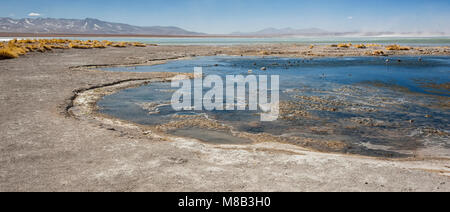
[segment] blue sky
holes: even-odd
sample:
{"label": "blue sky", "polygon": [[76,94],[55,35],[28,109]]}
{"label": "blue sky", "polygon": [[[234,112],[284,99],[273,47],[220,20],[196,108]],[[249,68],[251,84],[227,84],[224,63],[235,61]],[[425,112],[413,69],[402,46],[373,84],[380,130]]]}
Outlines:
{"label": "blue sky", "polygon": [[282,28],[286,27],[301,28],[315,27],[333,31],[383,31],[406,32],[425,31],[434,32],[438,31],[450,33],[450,0],[379,0],[375,1],[363,0],[228,0],[69,0],[20,0],[21,1],[3,1],[0,8],[0,17],[24,18],[30,15],[55,18],[97,18],[102,20],[144,26],[160,25],[165,26],[176,26],[195,31],[210,33],[229,33],[237,31],[254,31],[270,27]]}

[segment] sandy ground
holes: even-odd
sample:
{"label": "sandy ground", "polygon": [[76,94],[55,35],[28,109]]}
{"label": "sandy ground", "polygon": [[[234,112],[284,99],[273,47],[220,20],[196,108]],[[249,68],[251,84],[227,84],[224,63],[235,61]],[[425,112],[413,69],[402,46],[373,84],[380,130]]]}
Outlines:
{"label": "sandy ground", "polygon": [[[273,55],[288,56],[350,56],[363,55],[376,49],[353,49],[343,50],[322,46],[316,47],[288,45],[268,45],[264,46],[237,46],[219,47],[197,46],[165,46],[141,48],[77,50],[57,50],[47,53],[32,53],[17,59],[0,61],[0,191],[450,191],[450,159],[404,160],[386,160],[346,155],[319,153],[296,146],[270,142],[239,146],[205,144],[193,140],[173,137],[163,138],[148,131],[143,127],[100,116],[83,109],[83,96],[101,89],[105,92],[154,80],[164,80],[169,74],[145,73],[115,73],[86,70],[79,66],[97,65],[151,64],[171,59],[202,55],[230,54],[237,55],[261,55],[263,50]],[[422,48],[409,51],[387,52],[398,55],[450,55],[449,48]]]}

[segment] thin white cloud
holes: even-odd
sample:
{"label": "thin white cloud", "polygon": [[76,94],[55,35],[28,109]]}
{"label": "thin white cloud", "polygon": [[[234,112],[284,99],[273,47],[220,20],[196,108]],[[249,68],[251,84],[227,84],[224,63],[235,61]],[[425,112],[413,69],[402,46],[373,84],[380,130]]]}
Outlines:
{"label": "thin white cloud", "polygon": [[353,18],[354,17],[350,16],[346,18],[349,20],[352,20]]}
{"label": "thin white cloud", "polygon": [[31,17],[36,17],[41,16],[41,14],[33,12],[32,12],[27,15]]}

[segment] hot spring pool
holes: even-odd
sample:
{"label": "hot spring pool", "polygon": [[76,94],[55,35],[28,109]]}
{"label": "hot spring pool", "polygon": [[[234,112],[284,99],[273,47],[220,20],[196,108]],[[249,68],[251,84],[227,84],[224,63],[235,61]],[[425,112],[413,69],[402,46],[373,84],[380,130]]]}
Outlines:
{"label": "hot spring pool", "polygon": [[[304,59],[300,58],[242,57],[214,56],[216,57],[201,57],[191,60],[179,60],[160,65],[151,66],[119,67],[105,68],[104,71],[137,72],[173,72],[192,73],[195,67],[202,67],[204,75],[248,75],[250,69],[254,75],[280,75],[280,115],[277,121],[269,122],[260,122],[259,111],[174,111],[170,104],[171,97],[177,88],[171,88],[170,83],[155,83],[135,88],[127,89],[103,98],[98,104],[101,113],[140,124],[152,126],[164,133],[193,138],[205,142],[217,144],[246,144],[265,141],[277,141],[295,144],[321,151],[348,153],[381,157],[408,157],[413,156],[450,157],[449,133],[450,103],[450,57],[357,57]],[[261,67],[266,67],[267,71],[261,71]]]}

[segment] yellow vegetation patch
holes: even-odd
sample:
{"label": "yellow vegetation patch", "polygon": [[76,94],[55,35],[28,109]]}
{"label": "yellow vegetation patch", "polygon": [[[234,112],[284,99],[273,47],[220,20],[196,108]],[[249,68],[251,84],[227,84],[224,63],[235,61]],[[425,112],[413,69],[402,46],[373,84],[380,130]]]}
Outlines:
{"label": "yellow vegetation patch", "polygon": [[143,43],[137,42],[132,43],[133,46],[138,47],[146,47],[147,45]]}
{"label": "yellow vegetation patch", "polygon": [[93,48],[92,46],[88,45],[74,43],[70,43],[69,46],[70,48],[81,49],[89,49]]}
{"label": "yellow vegetation patch", "polygon": [[106,46],[102,44],[95,44],[91,47],[96,48],[106,48]]}
{"label": "yellow vegetation patch", "polygon": [[25,40],[21,40],[17,41],[18,43],[27,44],[33,43],[37,41],[26,39]]}
{"label": "yellow vegetation patch", "polygon": [[17,42],[17,39],[13,39],[7,42],[9,43],[6,45],[10,46],[14,46]]}
{"label": "yellow vegetation patch", "polygon": [[42,49],[43,47],[44,49],[49,51],[52,50],[52,47],[48,45],[42,45]]}
{"label": "yellow vegetation patch", "polygon": [[25,48],[29,51],[35,51],[40,48],[38,47],[40,46],[38,46],[34,44],[29,44],[31,45],[26,45]]}
{"label": "yellow vegetation patch", "polygon": [[0,59],[11,59],[19,57],[19,55],[10,49],[5,48],[1,48],[0,51]]}
{"label": "yellow vegetation patch", "polygon": [[140,47],[153,46],[158,46],[155,44],[146,44],[138,42],[116,42],[106,41],[88,40],[84,41],[80,40],[58,39],[24,39],[20,40],[16,39],[13,39],[7,42],[0,42],[0,49],[2,49],[2,54],[5,56],[1,56],[0,59],[15,58],[28,52],[43,52],[50,51],[54,49],[67,49],[72,48],[81,49],[106,48],[110,46],[115,47],[122,47],[122,48],[130,46]]}
{"label": "yellow vegetation patch", "polygon": [[362,44],[357,44],[359,45],[355,45],[355,48],[363,49],[367,48],[366,45]]}
{"label": "yellow vegetation patch", "polygon": [[69,47],[65,45],[51,45],[49,46],[53,49],[68,49]]}
{"label": "yellow vegetation patch", "polygon": [[379,44],[366,44],[367,47],[381,47],[381,45]]}
{"label": "yellow vegetation patch", "polygon": [[342,44],[338,44],[337,47],[342,48],[349,48],[353,45],[350,43],[346,44],[344,43],[340,43]]}
{"label": "yellow vegetation patch", "polygon": [[114,42],[108,41],[102,41],[102,43],[106,46],[111,46],[113,43]]}
{"label": "yellow vegetation patch", "polygon": [[413,48],[404,46],[396,45],[390,45],[386,47],[386,50],[410,50]]}
{"label": "yellow vegetation patch", "polygon": [[20,46],[16,46],[12,41],[12,43],[8,43],[7,46],[4,47],[5,50],[13,53],[18,55],[22,55],[27,53],[29,51],[25,48]]}
{"label": "yellow vegetation patch", "polygon": [[259,54],[264,55],[270,55],[270,52],[264,50],[259,52],[261,53]]}
{"label": "yellow vegetation patch", "polygon": [[386,56],[385,52],[381,50],[377,50],[375,51],[366,53],[366,54],[376,56]]}
{"label": "yellow vegetation patch", "polygon": [[117,47],[122,48],[127,47],[127,43],[125,42],[118,42],[120,43],[115,43],[110,46],[115,47]]}

